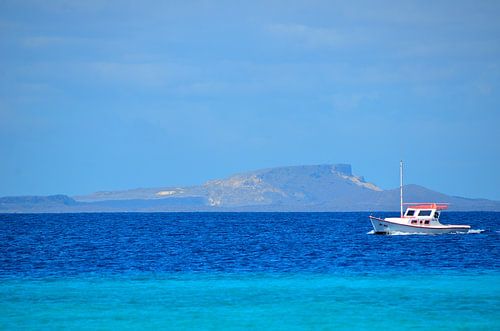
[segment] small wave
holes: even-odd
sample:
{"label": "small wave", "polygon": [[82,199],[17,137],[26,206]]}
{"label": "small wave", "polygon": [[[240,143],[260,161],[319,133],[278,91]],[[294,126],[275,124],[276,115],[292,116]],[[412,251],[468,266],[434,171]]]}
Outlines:
{"label": "small wave", "polygon": [[477,234],[481,233],[485,231],[484,229],[470,229],[469,231],[464,234]]}
{"label": "small wave", "polygon": [[484,232],[487,230],[481,229],[471,229],[466,232],[451,232],[450,234],[464,235],[469,234],[479,234]]}
{"label": "small wave", "polygon": [[427,233],[410,232],[406,232],[395,231],[388,233],[388,235],[397,236],[418,235],[433,235],[435,234]]}

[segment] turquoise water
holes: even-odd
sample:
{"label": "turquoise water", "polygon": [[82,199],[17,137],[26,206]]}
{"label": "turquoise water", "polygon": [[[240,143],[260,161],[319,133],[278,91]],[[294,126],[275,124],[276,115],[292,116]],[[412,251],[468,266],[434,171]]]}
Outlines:
{"label": "turquoise water", "polygon": [[450,213],[445,216],[455,223],[470,224],[474,230],[469,234],[386,236],[369,235],[371,228],[367,213],[118,213],[114,214],[52,214],[0,215],[0,330],[39,330],[68,329],[85,330],[160,329],[217,330],[221,329],[328,330],[401,330],[500,330],[500,213]]}
{"label": "turquoise water", "polygon": [[497,329],[500,324],[500,276],[496,274],[474,275],[413,275],[406,276],[344,276],[322,275],[186,275],[174,277],[159,277],[120,279],[79,278],[60,280],[12,280],[4,282],[0,289],[0,328],[5,329],[158,329],[264,329],[297,330],[311,329],[326,330],[375,329],[398,330],[403,327],[409,329],[447,329],[451,330],[470,329]]}

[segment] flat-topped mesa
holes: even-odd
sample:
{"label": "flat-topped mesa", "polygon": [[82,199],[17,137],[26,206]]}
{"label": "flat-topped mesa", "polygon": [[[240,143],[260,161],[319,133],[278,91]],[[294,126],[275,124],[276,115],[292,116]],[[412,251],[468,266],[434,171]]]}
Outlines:
{"label": "flat-topped mesa", "polygon": [[[0,197],[0,212],[99,212],[122,211],[213,211],[218,210],[247,211],[393,211],[400,207],[399,203],[400,188],[389,190],[383,190],[360,175],[354,175],[350,164],[343,163],[331,164],[299,165],[261,169],[232,175],[226,178],[211,180],[202,185],[180,187],[174,186],[161,186],[150,188],[141,188],[118,191],[105,191],[70,198],[65,196],[39,197]],[[454,211],[472,210],[493,211],[500,211],[500,202],[481,199],[469,199],[450,196],[415,185],[405,185],[407,200],[416,202],[429,201],[445,201],[450,203]]]}
{"label": "flat-topped mesa", "polygon": [[349,176],[353,176],[352,173],[352,169],[350,164],[335,164],[333,165],[332,166],[332,171],[339,172],[337,173],[343,174]]}

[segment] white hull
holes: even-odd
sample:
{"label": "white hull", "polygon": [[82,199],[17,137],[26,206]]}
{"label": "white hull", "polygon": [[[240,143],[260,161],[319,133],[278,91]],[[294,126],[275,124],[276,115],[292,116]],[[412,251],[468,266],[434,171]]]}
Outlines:
{"label": "white hull", "polygon": [[470,229],[470,226],[464,225],[445,225],[441,224],[437,225],[413,225],[405,224],[393,220],[396,220],[391,218],[391,221],[374,217],[369,217],[374,229],[374,232],[378,234],[403,233],[433,234],[438,234],[466,232]]}

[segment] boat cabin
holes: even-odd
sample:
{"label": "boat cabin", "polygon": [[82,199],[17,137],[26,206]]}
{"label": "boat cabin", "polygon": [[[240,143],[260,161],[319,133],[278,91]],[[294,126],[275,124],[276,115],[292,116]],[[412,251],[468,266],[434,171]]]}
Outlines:
{"label": "boat cabin", "polygon": [[431,209],[422,209],[408,208],[404,216],[407,217],[428,217],[439,218],[439,211]]}
{"label": "boat cabin", "polygon": [[430,204],[408,204],[409,206],[404,214],[404,218],[409,218],[409,224],[416,225],[429,225],[435,222],[439,222],[440,211],[448,208],[447,204],[439,204],[434,203]]}

